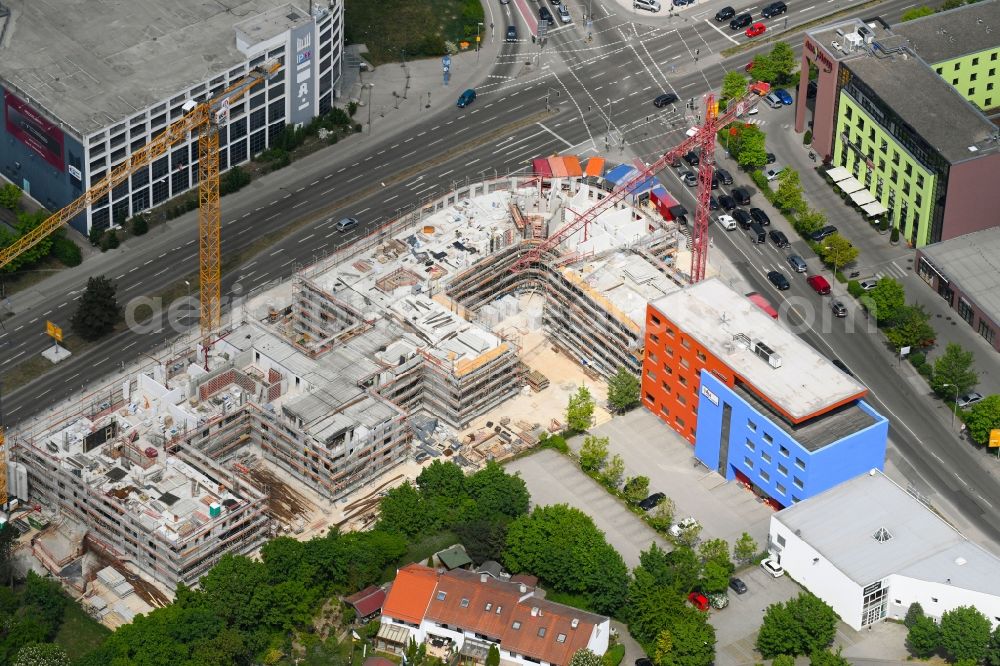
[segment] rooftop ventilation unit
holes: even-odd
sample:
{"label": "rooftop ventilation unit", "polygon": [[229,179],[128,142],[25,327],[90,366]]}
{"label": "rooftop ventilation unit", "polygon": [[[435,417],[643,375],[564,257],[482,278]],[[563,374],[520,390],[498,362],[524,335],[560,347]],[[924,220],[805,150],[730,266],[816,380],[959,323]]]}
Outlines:
{"label": "rooftop ventilation unit", "polygon": [[761,341],[755,340],[752,345],[752,349],[758,357],[766,361],[772,368],[776,369],[782,367],[782,358],[776,353],[771,348]]}
{"label": "rooftop ventilation unit", "polygon": [[864,41],[863,37],[857,32],[851,33],[845,36],[845,52],[852,52],[862,50]]}

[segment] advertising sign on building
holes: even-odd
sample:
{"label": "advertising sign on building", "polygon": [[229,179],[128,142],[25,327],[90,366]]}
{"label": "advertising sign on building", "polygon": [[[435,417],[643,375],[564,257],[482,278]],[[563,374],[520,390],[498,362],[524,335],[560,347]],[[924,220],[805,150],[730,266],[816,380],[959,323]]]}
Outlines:
{"label": "advertising sign on building", "polygon": [[294,48],[294,57],[295,67],[289,71],[290,83],[290,119],[292,123],[308,123],[314,115],[313,108],[314,101],[313,86],[313,36],[314,24],[310,22],[295,28],[291,31],[291,37]]}
{"label": "advertising sign on building", "polygon": [[55,125],[44,118],[26,103],[11,93],[5,91],[4,101],[5,105],[6,130],[53,166],[61,171],[65,170],[63,155],[64,136],[61,130]]}

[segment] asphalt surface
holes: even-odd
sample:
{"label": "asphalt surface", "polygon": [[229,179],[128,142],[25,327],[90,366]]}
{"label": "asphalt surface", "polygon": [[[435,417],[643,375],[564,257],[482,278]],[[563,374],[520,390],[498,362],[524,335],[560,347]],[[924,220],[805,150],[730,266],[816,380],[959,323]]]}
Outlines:
{"label": "asphalt surface", "polygon": [[[703,93],[718,89],[727,69],[739,69],[752,58],[753,50],[723,60],[718,52],[747,38],[692,15],[653,26],[630,23],[631,17],[596,1],[592,42],[577,22],[551,31],[543,49],[527,40],[503,46],[493,70],[471,108],[437,105],[420,123],[342,142],[259,180],[244,191],[223,198],[223,260],[257,247],[256,255],[224,272],[223,293],[229,295],[237,281],[243,293],[280,278],[425,201],[470,180],[525,169],[533,157],[555,153],[598,154],[625,161],[636,155],[649,162],[680,141],[684,130],[698,121],[697,110],[686,109],[683,102],[663,110],[653,109],[651,99],[664,90],[697,101]],[[1000,518],[987,497],[1000,497],[1000,485],[895,373],[879,340],[860,340],[839,329],[840,320],[828,332],[802,331],[803,338],[853,367],[872,390],[874,404],[892,419],[891,437],[914,472],[992,538],[1000,542]],[[4,372],[50,344],[43,331],[46,318],[67,324],[87,275],[103,274],[117,281],[121,301],[160,292],[197,272],[196,217],[188,214],[125,248],[48,279],[42,300],[13,301],[14,315],[4,320],[0,338],[0,371]],[[175,333],[163,329],[152,332],[125,331],[59,364],[51,372],[4,397],[5,421],[10,428],[137,357],[166,343]],[[746,250],[745,238],[713,232],[714,245],[731,257],[760,291],[776,301],[783,297],[817,298],[800,279],[793,280],[792,289],[779,296],[763,277],[762,265],[783,263],[770,246]],[[787,38],[794,44],[797,25],[820,18],[821,10],[841,10],[850,5],[830,0],[768,21],[772,32],[788,20]],[[858,16],[880,15],[892,21],[909,5],[907,0],[893,0],[855,11]],[[340,216],[359,217],[362,226],[349,233],[337,233],[333,227]],[[524,27],[519,13],[506,4],[507,19]]]}

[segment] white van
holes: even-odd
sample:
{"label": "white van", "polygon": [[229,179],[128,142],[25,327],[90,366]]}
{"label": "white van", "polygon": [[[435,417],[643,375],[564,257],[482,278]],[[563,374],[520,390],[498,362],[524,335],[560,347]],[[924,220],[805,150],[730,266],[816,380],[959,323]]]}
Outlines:
{"label": "white van", "polygon": [[658,12],[662,9],[659,0],[633,0],[633,8],[646,10],[652,12]]}
{"label": "white van", "polygon": [[737,222],[732,216],[725,214],[718,216],[717,223],[727,231],[731,231],[737,229]]}

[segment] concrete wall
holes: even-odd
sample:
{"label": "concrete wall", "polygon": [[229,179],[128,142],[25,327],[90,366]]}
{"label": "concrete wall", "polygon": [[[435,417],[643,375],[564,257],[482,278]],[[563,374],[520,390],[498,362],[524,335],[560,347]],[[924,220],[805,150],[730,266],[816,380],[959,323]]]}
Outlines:
{"label": "concrete wall", "polygon": [[[951,165],[946,198],[947,204],[945,210],[941,240],[946,240],[972,232],[992,227],[997,224],[997,212],[1000,208],[1000,190],[997,186],[997,182],[1000,177],[1000,152],[999,152]],[[997,94],[1000,101],[1000,89]]]}
{"label": "concrete wall", "polygon": [[900,575],[893,575],[888,578],[889,584],[889,598],[888,617],[903,619],[910,604],[917,602],[922,606],[925,614],[939,620],[943,613],[961,606],[973,606],[985,615],[995,628],[1000,622],[1000,597],[973,590],[966,589],[943,581],[927,581]]}

